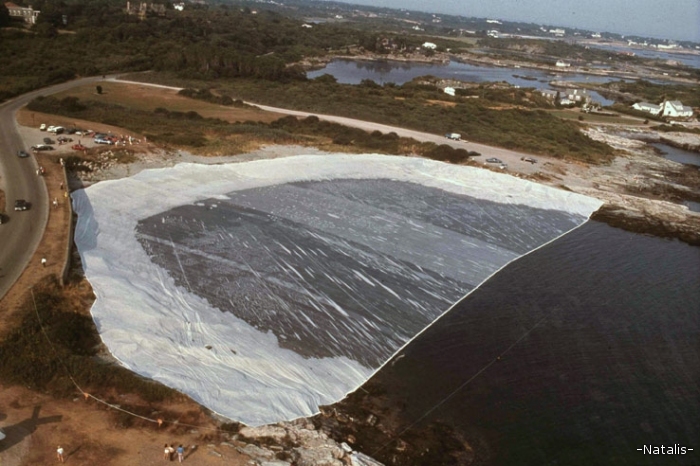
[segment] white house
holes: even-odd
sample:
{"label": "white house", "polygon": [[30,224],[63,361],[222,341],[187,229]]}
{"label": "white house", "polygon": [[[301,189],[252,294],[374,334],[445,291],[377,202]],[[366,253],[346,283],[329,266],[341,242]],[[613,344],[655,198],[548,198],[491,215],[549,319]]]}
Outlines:
{"label": "white house", "polygon": [[539,91],[540,94],[549,100],[555,101],[557,97],[558,92],[554,90],[546,89],[544,89]]}
{"label": "white house", "polygon": [[32,6],[26,7],[19,6],[11,2],[6,2],[5,5],[8,10],[10,17],[15,18],[21,18],[27,23],[31,24],[35,24],[40,11],[32,9]]}
{"label": "white house", "polygon": [[661,105],[661,115],[674,118],[687,118],[693,116],[693,111],[692,107],[685,106],[679,101],[664,101]]}
{"label": "white house", "polygon": [[444,93],[449,95],[451,96],[455,96],[455,89],[452,87],[445,87],[444,89]]}
{"label": "white house", "polygon": [[433,43],[429,42],[424,42],[426,43],[422,44],[422,47],[426,49],[435,50],[437,47],[437,45]]}
{"label": "white house", "polygon": [[558,37],[562,37],[565,36],[566,32],[565,30],[560,28],[555,28],[557,29],[550,29],[548,32]]}
{"label": "white house", "polygon": [[644,102],[635,103],[632,107],[633,109],[649,113],[654,115],[658,115],[661,111],[661,106],[652,103]]}
{"label": "white house", "polygon": [[556,67],[564,68],[566,67],[570,67],[571,65],[571,64],[562,60],[558,60],[556,63]]}

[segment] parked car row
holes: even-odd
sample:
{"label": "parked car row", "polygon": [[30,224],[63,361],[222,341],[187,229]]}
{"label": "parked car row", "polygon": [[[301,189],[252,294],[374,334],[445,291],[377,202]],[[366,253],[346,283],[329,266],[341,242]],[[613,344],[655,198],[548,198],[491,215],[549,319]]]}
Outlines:
{"label": "parked car row", "polygon": [[94,134],[95,131],[76,128],[66,128],[59,126],[48,126],[45,124],[41,124],[39,128],[41,132],[42,131],[46,131],[51,133],[60,134],[66,133],[67,134],[74,134],[80,136],[90,136]]}

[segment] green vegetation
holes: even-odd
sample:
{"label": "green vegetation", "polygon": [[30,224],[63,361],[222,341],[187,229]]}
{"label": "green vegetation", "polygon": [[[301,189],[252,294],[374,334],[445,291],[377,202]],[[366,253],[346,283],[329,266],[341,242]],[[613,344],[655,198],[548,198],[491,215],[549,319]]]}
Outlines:
{"label": "green vegetation", "polygon": [[632,94],[640,100],[657,104],[665,100],[680,100],[684,105],[694,107],[700,107],[700,85],[664,84],[653,83],[645,80],[638,80],[633,82],[617,81],[600,85],[611,90]]}
{"label": "green vegetation", "polygon": [[641,62],[640,58],[599,49],[570,43],[562,40],[530,39],[483,38],[479,40],[479,45],[504,57],[516,57],[521,60],[552,64],[558,58],[569,60],[594,61],[606,61],[613,59],[617,62]]}
{"label": "green vegetation", "polygon": [[33,293],[21,307],[22,321],[0,343],[0,380],[7,384],[20,384],[36,390],[46,391],[56,396],[75,396],[77,390],[70,377],[84,389],[99,387],[112,387],[122,393],[137,393],[147,401],[156,402],[175,396],[176,392],[158,383],[145,379],[118,365],[100,360],[97,355],[99,350],[100,340],[92,319],[89,315],[76,312],[74,304],[57,282],[52,280],[34,287]]}
{"label": "green vegetation", "polygon": [[[340,145],[351,151],[360,152],[370,151],[380,153],[400,155],[411,153],[438,160],[454,163],[464,162],[478,153],[431,143],[418,143],[411,139],[401,138],[394,133],[384,134],[377,131],[370,133],[338,124],[322,121],[313,115],[302,120],[290,116],[282,118],[269,124],[256,122],[230,123],[220,119],[202,117],[196,112],[171,111],[160,106],[152,112],[92,101],[82,102],[75,97],[39,97],[28,104],[29,110],[72,117],[113,125],[144,134],[151,141],[171,146],[197,149],[201,152],[242,153],[254,143],[263,144]],[[81,161],[75,160],[76,166]]]}
{"label": "green vegetation", "polygon": [[[612,156],[613,151],[608,145],[592,140],[583,134],[576,123],[559,119],[543,110],[520,108],[525,105],[539,106],[530,92],[515,89],[501,90],[498,100],[518,104],[503,106],[501,102],[478,98],[449,97],[433,86],[410,83],[400,86],[389,84],[382,87],[371,81],[355,86],[340,84],[322,77],[315,80],[282,84],[268,81],[233,80],[218,82],[221,92],[259,103],[323,114],[333,114],[438,134],[452,131],[461,133],[464,139],[537,154],[574,158],[591,162],[604,162]],[[149,76],[150,79],[167,80],[164,76]]]}

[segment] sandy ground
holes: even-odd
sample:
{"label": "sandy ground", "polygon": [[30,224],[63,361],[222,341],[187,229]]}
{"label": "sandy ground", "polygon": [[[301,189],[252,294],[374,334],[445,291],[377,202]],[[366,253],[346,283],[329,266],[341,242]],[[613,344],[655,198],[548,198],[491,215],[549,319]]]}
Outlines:
{"label": "sandy ground", "polygon": [[[217,436],[211,422],[201,417],[201,427],[158,426],[150,423],[141,423],[129,428],[120,427],[116,411],[98,403],[93,400],[87,401],[82,397],[63,400],[57,400],[20,387],[4,387],[0,385],[0,421],[7,438],[0,443],[0,464],[4,466],[43,466],[57,462],[56,450],[59,445],[63,447],[66,464],[91,466],[98,465],[142,466],[168,463],[163,457],[164,444],[182,445],[188,448],[184,463],[206,466],[223,464],[237,466],[249,465],[249,458],[240,454],[232,447],[222,443],[226,438]],[[193,407],[187,404],[167,406],[171,410],[186,412]]]}

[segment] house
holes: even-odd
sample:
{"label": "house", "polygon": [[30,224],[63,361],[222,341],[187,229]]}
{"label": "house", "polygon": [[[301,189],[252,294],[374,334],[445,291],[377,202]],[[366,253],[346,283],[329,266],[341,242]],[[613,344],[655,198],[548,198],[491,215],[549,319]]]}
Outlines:
{"label": "house", "polygon": [[674,118],[687,118],[693,116],[693,111],[692,107],[685,106],[679,101],[671,101],[665,100],[661,105],[661,115],[664,116]]}
{"label": "house", "polygon": [[23,19],[25,23],[31,24],[35,24],[36,20],[40,13],[38,10],[34,10],[31,6],[25,7],[19,6],[11,2],[6,2],[5,5],[9,12],[10,17],[13,18]]}
{"label": "house", "polygon": [[562,60],[558,60],[556,63],[556,67],[570,67],[571,65],[571,64]]}
{"label": "house", "polygon": [[137,4],[132,5],[130,1],[127,1],[126,7],[126,11],[127,15],[136,15],[142,20],[150,15],[165,16],[166,12],[165,5],[161,4],[148,3],[144,2],[140,2]]}
{"label": "house", "polygon": [[445,87],[444,89],[444,93],[449,95],[451,96],[455,96],[455,89],[452,87]]}
{"label": "house", "polygon": [[426,43],[422,44],[422,47],[426,49],[435,50],[437,47],[437,45],[433,43],[429,42],[424,42]]}
{"label": "house", "polygon": [[554,35],[557,37],[561,37],[565,36],[566,32],[565,30],[560,28],[555,28],[557,29],[551,29],[548,31],[549,33]]}
{"label": "house", "polygon": [[554,90],[546,89],[544,89],[539,91],[540,94],[547,99],[553,101],[555,101],[557,97],[558,92]]}
{"label": "house", "polygon": [[661,105],[657,105],[652,103],[644,102],[640,102],[633,105],[632,104],[632,108],[636,110],[645,112],[649,113],[653,115],[658,115],[661,111]]}
{"label": "house", "polygon": [[560,92],[561,99],[567,99],[574,103],[586,103],[591,101],[591,97],[586,89],[565,89]]}

